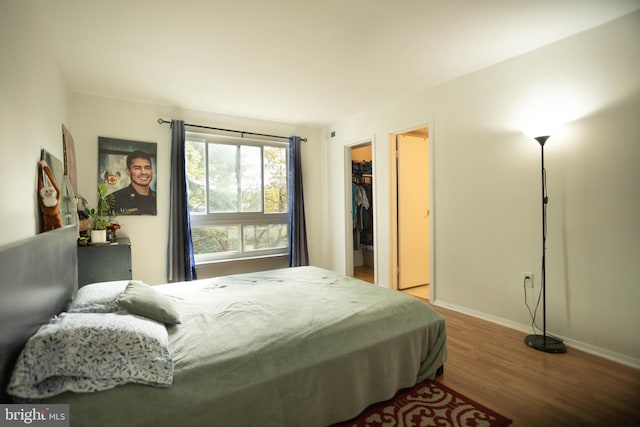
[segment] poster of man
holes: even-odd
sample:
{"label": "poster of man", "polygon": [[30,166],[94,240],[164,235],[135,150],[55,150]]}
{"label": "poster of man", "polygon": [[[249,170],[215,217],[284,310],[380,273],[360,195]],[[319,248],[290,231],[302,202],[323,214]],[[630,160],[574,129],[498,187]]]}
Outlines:
{"label": "poster of man", "polygon": [[156,186],[157,178],[156,165],[157,143],[133,141],[103,137],[99,137],[99,155],[98,182],[107,184],[107,194],[113,194],[114,204],[113,208],[116,213],[126,213],[132,215],[157,215]]}

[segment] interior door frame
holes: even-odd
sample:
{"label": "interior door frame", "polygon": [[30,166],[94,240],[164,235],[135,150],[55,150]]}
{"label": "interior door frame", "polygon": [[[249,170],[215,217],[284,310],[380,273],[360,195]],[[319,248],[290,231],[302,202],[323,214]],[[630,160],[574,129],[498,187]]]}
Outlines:
{"label": "interior door frame", "polygon": [[376,178],[375,141],[375,137],[371,136],[358,139],[345,143],[344,150],[344,157],[345,161],[344,165],[345,177],[345,225],[345,274],[352,277],[354,276],[353,239],[352,216],[351,208],[352,204],[352,163],[351,150],[360,146],[371,145],[372,159],[372,177],[373,209],[373,223],[374,230],[373,234],[374,248],[374,284],[378,284],[378,260],[377,239],[378,235],[377,231],[376,210],[377,205],[376,200]]}
{"label": "interior door frame", "polygon": [[388,132],[389,186],[389,244],[390,248],[389,259],[389,283],[391,289],[398,290],[398,250],[397,237],[398,233],[397,224],[397,174],[396,151],[396,136],[424,128],[428,128],[429,159],[428,163],[429,173],[429,208],[430,212],[429,221],[429,261],[430,265],[429,280],[429,300],[433,303],[436,299],[436,278],[435,229],[436,212],[435,205],[435,149],[436,145],[433,119],[398,128]]}

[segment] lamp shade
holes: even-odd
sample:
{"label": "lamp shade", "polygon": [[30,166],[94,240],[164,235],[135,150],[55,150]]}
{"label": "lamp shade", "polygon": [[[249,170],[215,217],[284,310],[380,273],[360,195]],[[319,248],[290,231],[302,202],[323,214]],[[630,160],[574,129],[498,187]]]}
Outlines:
{"label": "lamp shade", "polygon": [[544,118],[534,119],[523,125],[522,130],[523,133],[530,138],[535,139],[538,137],[545,136],[549,137],[558,133],[563,128],[563,123],[558,118],[550,117],[546,117]]}

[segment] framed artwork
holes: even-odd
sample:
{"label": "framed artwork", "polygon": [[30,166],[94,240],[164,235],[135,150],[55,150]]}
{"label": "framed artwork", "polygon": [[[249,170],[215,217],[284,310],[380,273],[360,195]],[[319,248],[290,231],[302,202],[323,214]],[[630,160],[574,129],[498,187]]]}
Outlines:
{"label": "framed artwork", "polygon": [[68,178],[74,195],[78,195],[77,188],[77,176],[76,161],[74,141],[70,132],[62,123],[63,150],[64,160],[64,173]]}
{"label": "framed artwork", "polygon": [[[63,162],[49,152],[42,148],[40,159],[46,161],[54,176],[57,186],[60,187],[63,181],[64,171]],[[45,185],[51,185],[45,173],[43,172],[38,172],[42,174]]]}
{"label": "framed artwork", "polygon": [[157,203],[156,199],[157,187],[157,143],[134,141],[104,137],[99,137],[98,183],[107,185],[106,193],[113,196],[115,213],[124,213],[132,215],[157,215]]}

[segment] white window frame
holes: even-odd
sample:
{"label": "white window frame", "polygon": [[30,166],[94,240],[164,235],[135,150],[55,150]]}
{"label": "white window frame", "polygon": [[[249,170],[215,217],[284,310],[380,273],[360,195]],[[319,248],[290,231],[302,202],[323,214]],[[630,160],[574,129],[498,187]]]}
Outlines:
{"label": "white window frame", "polygon": [[[241,146],[276,147],[286,149],[287,172],[289,168],[289,146],[288,142],[235,137],[223,135],[186,131],[186,141],[205,142],[205,154],[206,158],[205,169],[205,208],[208,212],[202,213],[190,213],[191,224],[192,228],[204,226],[240,225],[239,238],[239,251],[202,254],[195,254],[196,265],[210,262],[238,260],[272,256],[288,255],[288,239],[284,247],[279,248],[244,251],[244,236],[243,227],[249,225],[284,224],[288,226],[289,213],[265,213],[264,192],[264,181],[262,182],[263,194],[262,212],[208,213],[209,205],[208,201],[209,193],[208,155],[209,143],[214,143]],[[239,162],[236,168],[240,168]],[[264,166],[262,169],[264,178]],[[238,169],[238,177],[241,171]]]}

